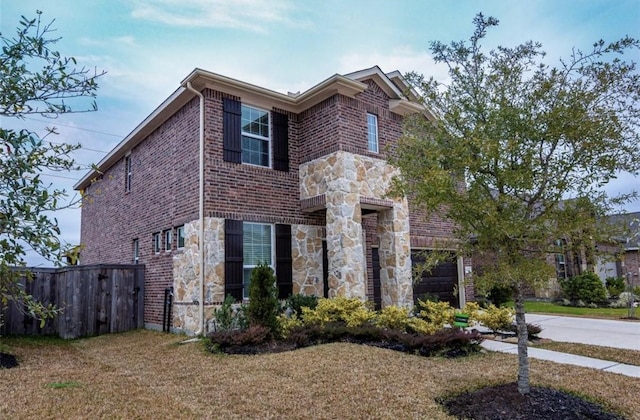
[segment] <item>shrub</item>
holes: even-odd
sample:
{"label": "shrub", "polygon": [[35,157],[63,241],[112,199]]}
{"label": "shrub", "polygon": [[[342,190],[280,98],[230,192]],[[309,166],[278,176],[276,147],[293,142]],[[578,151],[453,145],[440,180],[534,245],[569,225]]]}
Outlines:
{"label": "shrub", "polygon": [[235,298],[228,294],[221,307],[215,310],[214,314],[215,318],[215,326],[217,331],[223,330],[246,329],[247,325],[246,319],[244,313],[244,307],[240,306],[234,309]]}
{"label": "shrub", "polygon": [[469,315],[469,325],[471,326],[479,322],[479,318],[482,310],[480,306],[477,302],[467,302],[461,312]]}
{"label": "shrub", "polygon": [[560,279],[560,284],[562,291],[564,297],[574,302],[582,301],[583,306],[593,303],[600,304],[606,301],[606,290],[601,280],[595,273],[589,272],[582,273],[583,274],[565,279]]}
{"label": "shrub", "polygon": [[302,307],[303,319],[304,323],[315,324],[322,326],[329,323],[343,322],[349,327],[357,326],[367,322],[373,321],[376,315],[374,311],[369,310],[364,302],[356,298],[337,297],[332,299],[323,298],[318,300],[318,304],[314,310],[306,307]]}
{"label": "shrub", "polygon": [[218,331],[214,332],[209,335],[210,345],[210,350],[215,351],[223,351],[228,352],[228,349],[235,347],[256,346],[263,344],[269,341],[271,332],[267,327],[259,325],[255,325],[243,330],[234,330]]}
{"label": "shrub", "polygon": [[395,306],[386,306],[380,310],[375,320],[375,323],[379,328],[394,329],[405,331],[409,320],[410,310],[407,308]]}
{"label": "shrub", "polygon": [[513,288],[506,286],[495,286],[491,288],[487,296],[491,303],[496,306],[499,307],[511,300],[513,295]]}
{"label": "shrub", "polygon": [[447,324],[452,325],[455,317],[455,311],[448,302],[434,302],[427,300],[422,300],[418,299],[419,317],[430,323],[442,328]]}
{"label": "shrub", "polygon": [[631,293],[627,292],[622,292],[616,301],[611,303],[609,307],[616,308],[625,308],[629,307],[630,302],[632,303],[634,298]]}
{"label": "shrub", "polygon": [[625,282],[623,277],[608,277],[605,281],[606,288],[608,292],[610,297],[618,297],[625,289]]}
{"label": "shrub", "polygon": [[295,314],[299,319],[302,315],[302,308],[305,307],[312,309],[316,309],[318,302],[318,297],[314,295],[309,295],[295,294],[288,297],[286,301],[285,307],[290,310],[292,314]]}
{"label": "shrub", "polygon": [[278,315],[277,319],[280,327],[280,333],[283,338],[287,338],[291,330],[295,327],[301,326],[303,324],[301,319],[299,319],[295,312],[290,315],[282,314]]}
{"label": "shrub", "polygon": [[513,309],[507,307],[499,308],[494,305],[489,305],[486,309],[478,313],[478,321],[494,332],[500,331],[509,331],[514,319],[515,314]]}
{"label": "shrub", "polygon": [[251,273],[251,281],[249,287],[249,302],[247,306],[246,313],[250,326],[258,325],[266,327],[274,337],[279,335],[279,326],[277,318],[280,308],[277,296],[276,281],[272,268],[265,264],[261,263],[254,268]]}
{"label": "shrub", "polygon": [[[538,325],[531,324],[527,323],[526,326],[527,327],[528,339],[530,340],[538,338],[538,334],[542,331],[542,328]],[[514,323],[510,325],[509,330],[511,332],[517,334],[517,324]]]}

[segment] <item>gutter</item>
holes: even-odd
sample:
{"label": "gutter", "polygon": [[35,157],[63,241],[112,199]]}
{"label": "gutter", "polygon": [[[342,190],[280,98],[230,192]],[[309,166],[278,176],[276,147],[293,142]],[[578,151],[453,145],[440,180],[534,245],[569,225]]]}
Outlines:
{"label": "gutter", "polygon": [[203,335],[204,333],[204,280],[204,261],[205,257],[204,246],[204,113],[205,107],[203,94],[192,87],[191,83],[189,80],[186,84],[187,89],[198,95],[200,100],[199,119],[199,252],[200,254],[198,259],[199,265],[199,310],[200,318],[199,329],[194,335]]}

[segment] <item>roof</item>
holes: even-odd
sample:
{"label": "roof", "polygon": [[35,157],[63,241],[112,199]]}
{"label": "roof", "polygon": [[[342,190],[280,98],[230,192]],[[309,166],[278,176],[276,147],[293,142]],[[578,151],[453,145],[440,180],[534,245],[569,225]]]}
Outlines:
{"label": "roof", "polygon": [[632,213],[628,213],[616,214],[608,216],[608,221],[613,225],[624,225],[625,233],[623,237],[617,238],[627,251],[640,250],[640,212],[634,212]]}
{"label": "roof", "polygon": [[274,107],[295,113],[299,113],[338,93],[347,96],[352,97],[365,91],[368,87],[363,81],[372,78],[390,98],[389,103],[390,111],[403,115],[418,113],[424,113],[430,118],[434,118],[423,106],[417,103],[417,97],[404,80],[398,71],[386,74],[377,66],[370,68],[343,75],[335,74],[302,93],[285,94],[205,70],[196,68],[181,81],[181,85],[99,162],[96,167],[88,172],[74,185],[74,189],[79,190],[86,188],[92,180],[108,169],[123,157],[176,112],[197,95],[186,87],[189,82],[195,90],[201,91],[206,88],[241,97],[244,101],[270,109]]}

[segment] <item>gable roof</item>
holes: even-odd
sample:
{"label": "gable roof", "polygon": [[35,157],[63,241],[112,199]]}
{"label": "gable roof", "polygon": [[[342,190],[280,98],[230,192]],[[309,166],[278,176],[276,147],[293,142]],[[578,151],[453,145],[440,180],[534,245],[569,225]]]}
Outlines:
{"label": "gable roof", "polygon": [[241,97],[246,102],[269,109],[276,108],[295,113],[299,113],[336,94],[352,97],[365,91],[368,87],[363,81],[371,78],[390,97],[389,106],[391,111],[403,115],[423,113],[429,118],[434,118],[423,106],[415,102],[415,97],[407,96],[401,89],[408,90],[399,72],[390,73],[391,78],[380,70],[377,65],[371,68],[344,75],[335,74],[302,93],[285,94],[205,70],[196,68],[182,80],[181,85],[96,165],[96,169],[90,170],[74,185],[74,189],[79,190],[86,188],[92,180],[108,169],[135,147],[157,128],[197,95],[186,87],[189,82],[195,90],[201,91],[206,88]]}

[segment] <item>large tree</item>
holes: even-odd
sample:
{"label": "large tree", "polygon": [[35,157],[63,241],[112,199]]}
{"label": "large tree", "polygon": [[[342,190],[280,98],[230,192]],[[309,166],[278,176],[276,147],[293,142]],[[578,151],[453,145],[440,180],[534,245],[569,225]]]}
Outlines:
{"label": "large tree", "polygon": [[498,24],[497,19],[479,14],[474,18],[475,30],[469,40],[449,43],[433,42],[429,45],[435,61],[448,65],[450,81],[443,84],[415,73],[407,74],[407,80],[437,120],[430,121],[420,115],[407,120],[404,134],[395,152],[394,162],[404,175],[396,180],[396,191],[409,194],[424,208],[441,213],[457,223],[456,234],[462,249],[485,262],[482,275],[474,275],[474,280],[479,286],[500,285],[514,289],[519,353],[518,388],[523,395],[529,393],[529,369],[523,292],[527,286],[539,286],[555,275],[546,257],[555,252],[557,239],[573,237],[576,245],[600,240],[613,233],[600,218],[613,206],[634,198],[634,194],[613,197],[606,195],[602,188],[622,171],[637,174],[640,167],[640,78],[633,63],[621,61],[621,53],[639,48],[638,41],[627,37],[614,43],[596,42],[588,53],[575,49],[555,66],[547,65],[540,43],[528,42],[511,48],[502,46],[486,52],[481,44],[489,28]]}
{"label": "large tree", "polygon": [[[41,320],[54,315],[57,309],[37,303],[20,285],[20,277],[29,276],[28,271],[15,268],[26,266],[27,251],[32,250],[54,264],[60,264],[70,250],[59,241],[60,229],[52,213],[70,204],[65,201],[66,192],[42,180],[41,175],[53,171],[68,171],[77,167],[70,154],[81,146],[46,142],[45,137],[56,132],[54,128],[48,129],[46,134],[42,136],[25,129],[19,130],[0,128],[0,245],[0,306],[11,300],[17,303],[26,312]],[[13,37],[5,33],[0,33],[2,48],[0,55],[0,116],[19,119],[34,114],[54,119],[61,114],[96,110],[95,98],[97,87],[96,79],[104,73],[82,67],[78,69],[75,58],[62,56],[54,47],[60,38],[52,37],[52,21],[46,24],[41,21],[41,12],[33,19],[22,18]]]}

